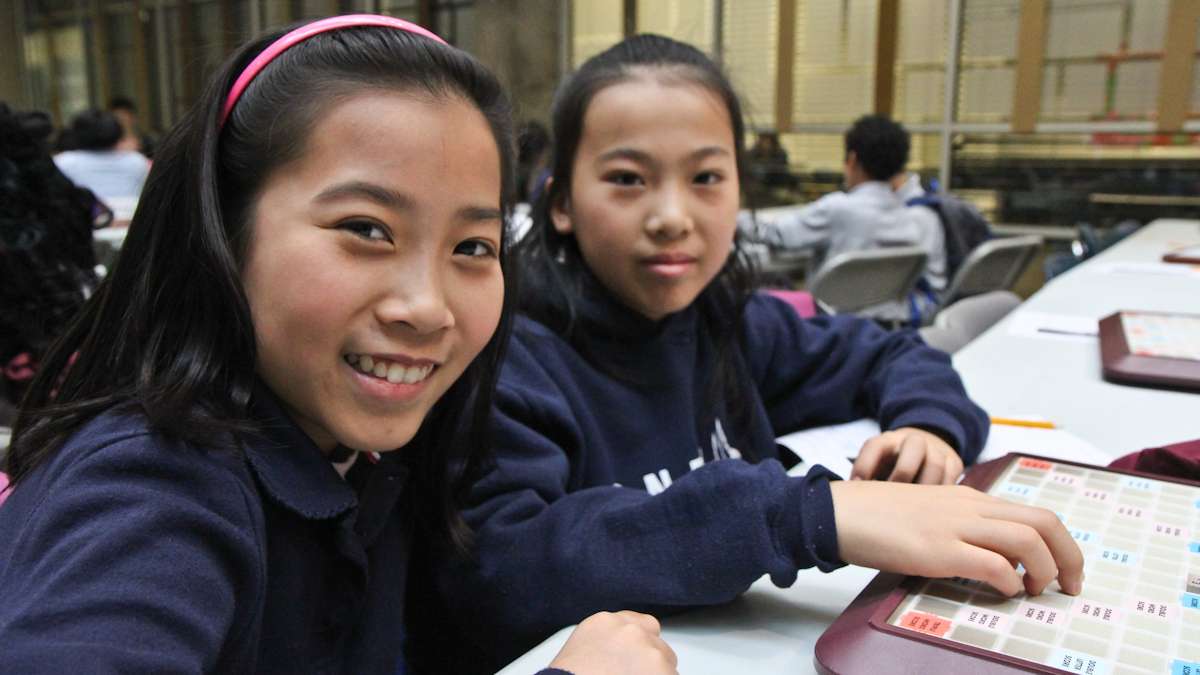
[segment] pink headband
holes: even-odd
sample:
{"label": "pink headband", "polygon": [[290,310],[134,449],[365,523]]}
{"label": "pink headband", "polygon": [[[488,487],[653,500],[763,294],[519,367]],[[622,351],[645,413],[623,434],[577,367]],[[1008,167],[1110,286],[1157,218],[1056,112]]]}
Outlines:
{"label": "pink headband", "polygon": [[444,40],[432,32],[416,24],[400,19],[388,16],[367,14],[354,14],[324,18],[305,25],[287,33],[271,44],[254,58],[238,77],[228,94],[222,113],[219,128],[223,126],[241,95],[256,75],[280,54],[294,45],[318,34],[349,27],[372,26],[390,27],[427,37],[445,45]]}

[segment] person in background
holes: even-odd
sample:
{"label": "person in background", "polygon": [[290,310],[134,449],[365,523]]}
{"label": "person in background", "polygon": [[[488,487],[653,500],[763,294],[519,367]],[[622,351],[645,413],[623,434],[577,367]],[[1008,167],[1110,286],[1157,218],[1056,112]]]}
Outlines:
{"label": "person in background", "polygon": [[154,139],[141,129],[136,106],[130,97],[118,96],[111,99],[108,109],[118,120],[122,126],[123,134],[117,145],[118,150],[133,150],[141,153],[148,158],[153,158],[154,144]]}
{"label": "person in background", "polygon": [[518,135],[517,150],[518,172],[518,187],[521,192],[521,201],[530,204],[536,203],[544,187],[545,180],[549,174],[547,167],[551,141],[548,131],[540,121],[530,120],[522,125]]}
{"label": "person in background", "polygon": [[54,156],[54,161],[61,171],[76,184],[90,190],[114,211],[115,219],[127,222],[132,216],[150,168],[150,161],[138,151],[117,148],[123,132],[121,125],[112,113],[95,109],[90,109],[76,115],[72,120],[70,131],[75,149],[62,152]]}
{"label": "person in background", "polygon": [[795,180],[790,171],[788,154],[780,142],[777,132],[760,132],[757,137],[755,143],[748,152],[748,161],[750,172],[752,177],[766,187],[793,187]]}
{"label": "person in background", "polygon": [[[785,302],[755,291],[736,225],[745,161],[741,105],[718,65],[693,46],[660,36],[638,35],[589,59],[560,89],[553,106],[553,179],[534,213],[534,228],[520,244],[521,306],[493,405],[495,464],[472,486],[464,516],[475,532],[475,550],[435,566],[439,596],[422,603],[431,633],[452,645],[464,671],[492,669],[594,611],[625,607],[658,614],[731,601],[765,574],[778,586],[792,585],[801,567],[830,571],[848,563],[908,574],[968,577],[985,581],[1006,594],[1041,591],[1056,578],[1069,593],[1080,592],[1083,556],[1054,513],[1007,502],[953,483],[985,444],[989,418],[968,397],[946,354],[927,347],[914,332],[886,331],[872,321],[850,315],[803,320]],[[796,477],[785,471],[796,459],[778,448],[776,437],[804,428],[861,419],[875,417],[884,432],[865,443],[846,482],[819,465]]]}
{"label": "person in background", "polygon": [[[943,231],[935,213],[927,207],[907,208],[905,199],[893,189],[893,180],[906,185],[904,170],[909,158],[910,142],[908,132],[899,124],[883,116],[869,115],[857,120],[844,135],[844,179],[847,190],[830,193],[809,204],[765,218],[746,211],[739,216],[739,227],[775,248],[791,250],[810,248],[819,250],[825,260],[844,252],[900,246],[920,246],[928,256],[924,279],[935,294],[946,287],[946,256]],[[908,302],[889,302],[856,312],[889,323],[907,323],[913,320],[913,306]],[[922,306],[930,301],[922,296]]]}
{"label": "person in background", "polygon": [[[408,673],[406,621],[424,610],[408,602],[408,564],[415,551],[442,543],[463,550],[471,538],[458,510],[466,480],[486,461],[490,401],[512,314],[503,223],[514,192],[510,106],[496,78],[472,57],[416,25],[389,17],[351,14],[256,38],[233,54],[162,146],[119,262],[42,364],[23,403],[4,465],[13,488],[0,509],[0,631],[5,673]],[[652,617],[625,612],[596,615],[580,625],[551,665],[578,675],[674,673],[675,660]]]}
{"label": "person in background", "polygon": [[92,238],[92,227],[103,224],[104,211],[95,209],[95,198],[88,190],[77,187],[58,170],[50,156],[47,143],[53,129],[50,118],[42,112],[16,112],[0,101],[0,426],[11,426],[16,408],[50,346],[67,328],[97,283]]}
{"label": "person in background", "polygon": [[551,141],[548,132],[543,124],[536,120],[530,120],[521,125],[517,142],[518,181],[519,199],[510,220],[510,230],[514,242],[519,242],[533,224],[530,214],[532,204],[538,200],[545,188],[545,182],[549,175],[547,164]]}

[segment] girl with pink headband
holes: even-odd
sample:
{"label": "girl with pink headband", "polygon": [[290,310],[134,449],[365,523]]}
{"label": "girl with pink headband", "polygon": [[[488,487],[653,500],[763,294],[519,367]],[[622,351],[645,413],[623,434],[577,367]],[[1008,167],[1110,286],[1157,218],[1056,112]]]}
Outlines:
{"label": "girl with pink headband", "polygon": [[[13,486],[0,511],[0,639],[8,672],[414,672],[405,656],[420,648],[408,627],[410,573],[432,545],[468,549],[472,535],[458,513],[464,489],[485,463],[485,435],[494,384],[510,322],[511,274],[503,225],[513,185],[510,107],[496,79],[473,59],[418,26],[384,16],[330,18],[252,42],[235,53],[158,152],[118,264],[43,362],[20,411],[4,466]],[[599,614],[582,623],[551,666],[579,673],[674,672],[674,658],[650,616]]]}

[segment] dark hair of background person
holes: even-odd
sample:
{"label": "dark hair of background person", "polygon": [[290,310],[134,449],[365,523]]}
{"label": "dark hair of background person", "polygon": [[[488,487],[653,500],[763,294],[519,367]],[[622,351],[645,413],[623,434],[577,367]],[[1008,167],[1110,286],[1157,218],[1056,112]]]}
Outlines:
{"label": "dark hair of background person", "polygon": [[[132,123],[131,127],[123,130],[123,140],[125,134],[131,134],[136,137],[137,145],[135,149],[149,159],[153,159],[157,143],[155,137],[147,132],[140,123],[136,121],[138,110],[132,98],[118,95],[109,100],[108,110],[114,113],[123,127],[128,123]],[[129,121],[121,119],[121,113],[129,116]]]}
{"label": "dark hair of background person", "polygon": [[123,110],[133,113],[137,113],[137,108],[134,102],[131,98],[123,96],[114,96],[109,103],[108,110],[112,111]]}
{"label": "dark hair of background person", "polygon": [[523,123],[520,127],[517,138],[517,155],[518,177],[517,184],[521,199],[527,201],[537,191],[530,181],[537,178],[536,173],[543,169],[545,163],[544,159],[550,148],[550,133],[540,121],[530,120]]}
{"label": "dark hair of background person", "polygon": [[73,118],[71,125],[71,138],[75,148],[81,150],[107,150],[113,148],[123,135],[123,129],[118,119],[111,112],[99,110],[93,108],[80,113]]}
{"label": "dark hair of background person", "polygon": [[[577,303],[588,271],[573,234],[559,234],[552,223],[552,207],[569,204],[574,161],[582,138],[584,117],[594,96],[604,88],[644,76],[666,78],[700,86],[718,96],[729,115],[738,175],[743,188],[747,173],[744,124],[739,100],[727,77],[715,63],[693,46],[659,35],[646,34],[630,37],[586,61],[560,88],[555,97],[552,112],[553,151],[551,160],[552,182],[533,210],[534,226],[518,247],[523,273],[528,276],[521,299],[523,311],[564,336],[587,359],[592,352],[585,331],[576,330]],[[737,232],[732,252],[721,271],[697,298],[702,336],[712,339],[719,356],[709,394],[710,406],[722,397],[734,418],[734,434],[744,426],[746,375],[738,346],[743,337],[742,315],[756,284],[756,271]],[[617,378],[628,379],[605,363],[594,364]]]}
{"label": "dark hair of background person", "polygon": [[[466,52],[395,28],[356,27],[318,34],[286,50],[257,75],[241,97],[222,129],[219,125],[223,104],[235,79],[255,56],[287,31],[281,29],[241,47],[226,61],[193,107],[163,141],[149,175],[117,265],[46,360],[18,417],[5,466],[15,484],[46,460],[86,421],[109,409],[142,413],[155,431],[199,445],[213,446],[217,439],[255,432],[247,410],[256,382],[255,332],[240,273],[252,224],[254,203],[266,180],[283,165],[303,155],[310,132],[331,106],[363,93],[411,92],[423,97],[465,100],[482,112],[496,142],[501,164],[501,210],[510,213],[513,189],[511,106],[496,78]],[[478,357],[436,405],[402,455],[414,471],[413,508],[419,510],[417,523],[463,548],[471,535],[458,513],[457,502],[487,456],[486,433],[494,384],[511,320],[513,294],[506,292],[499,328]],[[502,242],[500,256],[508,290],[514,288],[513,266],[506,262],[508,243]],[[68,367],[72,353],[81,356]]]}
{"label": "dark hair of background person", "polygon": [[[77,187],[58,170],[49,153],[47,141],[54,128],[48,115],[38,112],[16,112],[0,101],[0,373],[0,408],[16,405],[42,357],[84,304],[86,296],[96,285],[92,230],[100,211],[94,210],[96,200],[90,191]],[[0,424],[9,424],[11,419],[0,419]],[[10,417],[7,413],[0,412],[0,418]]]}
{"label": "dark hair of background person", "polygon": [[859,118],[846,133],[844,138],[846,155],[853,151],[859,164],[872,180],[887,181],[904,169],[908,161],[910,146],[909,134],[900,124],[884,116],[868,115]]}

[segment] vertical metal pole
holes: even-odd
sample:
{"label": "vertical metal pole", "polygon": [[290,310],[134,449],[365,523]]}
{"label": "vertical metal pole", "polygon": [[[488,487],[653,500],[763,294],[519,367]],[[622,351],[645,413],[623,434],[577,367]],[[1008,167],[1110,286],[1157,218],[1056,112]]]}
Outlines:
{"label": "vertical metal pole", "polygon": [[572,65],[573,25],[573,10],[574,4],[572,0],[564,0],[560,3],[559,24],[559,79],[563,78],[570,72]]}
{"label": "vertical metal pole", "polygon": [[68,122],[64,117],[62,105],[61,79],[59,73],[59,65],[56,46],[55,27],[49,12],[45,11],[41,14],[41,20],[46,36],[47,59],[48,91],[50,98],[51,113],[57,125],[63,126]]}
{"label": "vertical metal pole", "polygon": [[151,120],[151,112],[155,107],[151,99],[150,88],[149,60],[145,33],[147,28],[143,22],[143,13],[149,11],[143,4],[142,0],[133,0],[133,6],[131,18],[132,24],[136,101],[139,110],[146,120]]}
{"label": "vertical metal pole", "polygon": [[878,4],[876,45],[874,62],[873,107],[875,114],[890,117],[894,116],[894,109],[899,13],[899,0],[879,0]]}
{"label": "vertical metal pole", "polygon": [[105,14],[99,0],[88,0],[88,10],[92,23],[92,33],[93,37],[91,54],[97,78],[94,91],[98,99],[95,103],[100,107],[107,106],[112,96],[109,68],[108,28]]}
{"label": "vertical metal pole", "polygon": [[171,73],[173,68],[173,63],[167,41],[166,10],[166,0],[158,0],[155,7],[154,27],[155,35],[156,66],[159,92],[159,129],[168,129],[172,126],[175,115],[173,90]]}
{"label": "vertical metal pole", "polygon": [[772,127],[778,133],[787,133],[791,130],[794,96],[795,29],[797,4],[795,0],[779,0],[777,11],[778,20],[776,42],[777,47],[775,89],[775,106]]}
{"label": "vertical metal pole", "polygon": [[952,142],[953,126],[956,120],[956,113],[958,93],[958,69],[961,51],[963,21],[962,0],[949,0],[948,49],[945,74],[943,116],[941,130],[941,158],[939,170],[939,192],[946,193],[950,190],[952,159]]}
{"label": "vertical metal pole", "polygon": [[713,12],[713,39],[712,54],[715,61],[720,64],[723,64],[723,41],[724,17],[723,12],[724,4],[723,0],[712,0]]}
{"label": "vertical metal pole", "polygon": [[34,100],[34,86],[27,65],[29,59],[28,48],[28,36],[32,32],[31,27],[28,23],[28,18],[24,1],[13,2],[14,12],[13,18],[17,28],[17,36],[20,42],[18,53],[18,71],[20,75],[25,98],[23,107],[32,107]]}
{"label": "vertical metal pole", "polygon": [[262,31],[262,13],[261,0],[247,0],[248,5],[250,36],[257,37]]}

